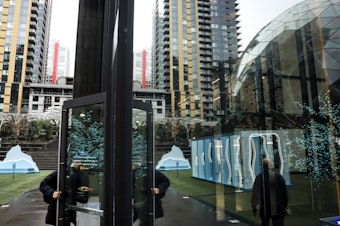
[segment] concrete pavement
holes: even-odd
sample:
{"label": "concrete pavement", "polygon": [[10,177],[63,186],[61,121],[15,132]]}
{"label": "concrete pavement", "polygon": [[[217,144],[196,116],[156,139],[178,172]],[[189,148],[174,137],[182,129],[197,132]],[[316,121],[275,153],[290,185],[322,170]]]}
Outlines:
{"label": "concrete pavement", "polygon": [[[216,209],[195,199],[188,197],[183,197],[170,187],[166,195],[163,199],[163,204],[165,215],[163,218],[156,219],[155,226],[186,226],[190,225],[201,226],[227,225],[244,226],[250,226],[252,225],[228,215],[224,215],[224,220],[220,221],[216,220],[217,216]],[[44,222],[45,216],[47,209],[47,205],[43,200],[42,195],[38,189],[38,186],[28,192],[0,207],[0,226],[47,226]],[[89,226],[88,224],[78,224]],[[233,220],[236,223],[232,223]]]}

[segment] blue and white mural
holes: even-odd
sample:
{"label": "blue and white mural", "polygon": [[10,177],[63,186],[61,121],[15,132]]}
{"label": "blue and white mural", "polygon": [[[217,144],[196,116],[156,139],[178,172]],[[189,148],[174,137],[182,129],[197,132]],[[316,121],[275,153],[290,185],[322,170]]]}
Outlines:
{"label": "blue and white mural", "polygon": [[170,152],[166,154],[164,154],[158,162],[156,166],[156,169],[159,170],[166,170],[164,171],[171,170],[184,170],[191,169],[191,167],[189,161],[186,159],[185,158],[183,153],[181,149],[178,147],[174,145],[173,145]]}
{"label": "blue and white mural", "polygon": [[36,164],[33,160],[31,156],[22,152],[21,147],[17,145],[13,147],[7,152],[5,159],[1,162],[0,163],[0,174],[6,174],[13,173],[20,174],[35,173],[39,173],[39,170]]}
{"label": "blue and white mural", "polygon": [[261,172],[261,164],[263,158],[269,158],[272,162],[275,169],[285,178],[287,185],[291,185],[288,167],[288,160],[284,141],[285,139],[285,134],[283,130],[275,131],[243,131],[236,134],[210,138],[198,139],[193,140],[191,145],[192,157],[192,176],[197,178],[216,182],[244,189],[251,189],[254,181],[257,174]]}

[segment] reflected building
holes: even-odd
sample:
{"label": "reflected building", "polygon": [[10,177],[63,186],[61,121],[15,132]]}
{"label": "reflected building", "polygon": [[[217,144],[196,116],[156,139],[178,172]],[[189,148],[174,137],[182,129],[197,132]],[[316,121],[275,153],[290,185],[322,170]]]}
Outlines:
{"label": "reflected building", "polygon": [[340,53],[339,44],[339,4],[339,0],[325,1],[318,1],[304,1],[282,13],[259,32],[245,50],[237,66],[237,70],[232,75],[230,81],[231,92],[230,97],[232,101],[231,110],[232,114],[231,119],[236,128],[258,129],[262,130],[286,128],[298,128],[309,118],[309,113],[300,106],[308,106],[316,112],[325,107],[320,99],[328,92],[332,103],[339,103],[340,97],[339,89],[340,79],[339,75],[340,69],[339,57]]}
{"label": "reflected building", "polygon": [[172,116],[199,118],[209,121],[224,120],[227,108],[225,75],[230,73],[234,67],[238,56],[238,30],[237,9],[238,3],[234,0],[212,1],[203,0],[179,1],[166,0],[162,1],[157,1],[157,5],[155,25],[155,54],[156,68],[155,73],[156,87],[165,89],[170,94],[170,98],[166,100],[167,106],[167,116]]}
{"label": "reflected building", "polygon": [[[193,166],[197,177],[206,176],[205,179],[209,179],[226,184],[233,184],[237,187],[246,188],[248,183],[251,190],[254,176],[258,173],[256,169],[256,164],[260,164],[262,158],[267,157],[273,162],[274,170],[286,175],[286,182],[291,181],[292,186],[288,188],[290,206],[300,213],[295,219],[287,217],[284,222],[288,225],[297,225],[300,221],[304,225],[316,225],[320,217],[338,216],[340,200],[339,179],[338,171],[339,167],[340,145],[339,139],[340,129],[340,95],[339,90],[340,86],[340,25],[340,0],[306,0],[286,10],[261,29],[247,47],[237,63],[235,71],[227,79],[227,99],[229,103],[228,127],[234,132],[221,136],[216,132],[209,142],[204,139],[196,139],[193,143],[193,157],[199,161],[203,159],[206,165],[198,164]],[[237,205],[225,209],[234,211],[249,218],[248,205]],[[208,149],[208,157],[212,153],[216,156],[215,160],[209,162],[201,157]],[[207,163],[211,164],[209,175],[206,175]]]}

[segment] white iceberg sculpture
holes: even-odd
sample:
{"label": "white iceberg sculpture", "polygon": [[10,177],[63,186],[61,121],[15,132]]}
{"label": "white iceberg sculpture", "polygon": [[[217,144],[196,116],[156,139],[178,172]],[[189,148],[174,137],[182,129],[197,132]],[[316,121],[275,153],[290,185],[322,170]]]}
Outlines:
{"label": "white iceberg sculpture", "polygon": [[174,170],[182,170],[191,169],[191,167],[189,161],[184,157],[183,153],[180,148],[174,145],[173,145],[170,152],[166,154],[164,154],[158,162],[156,166],[156,169],[159,170],[169,170],[167,171]]}
{"label": "white iceberg sculpture", "polygon": [[0,174],[5,174],[14,173],[18,174],[33,173],[39,173],[39,170],[36,164],[33,160],[31,156],[22,152],[20,147],[21,146],[17,145],[13,147],[7,152],[5,159],[1,162],[0,163]]}

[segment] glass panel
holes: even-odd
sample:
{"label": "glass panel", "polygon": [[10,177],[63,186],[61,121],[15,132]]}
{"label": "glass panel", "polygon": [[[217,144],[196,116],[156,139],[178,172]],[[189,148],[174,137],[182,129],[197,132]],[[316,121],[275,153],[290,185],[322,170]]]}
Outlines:
{"label": "glass panel", "polygon": [[[77,226],[86,225],[100,225],[101,220],[103,213],[103,181],[104,171],[103,167],[104,147],[104,104],[96,104],[89,106],[74,108],[69,111],[67,139],[66,170],[65,190],[67,194],[65,201],[65,217],[70,216],[71,223],[75,221]],[[89,200],[83,200],[79,197],[84,190]]]}
{"label": "glass panel", "polygon": [[152,214],[152,204],[150,198],[149,192],[147,192],[152,185],[150,182],[150,169],[153,173],[153,164],[149,165],[148,160],[148,149],[147,136],[148,132],[147,113],[144,111],[137,109],[133,109],[133,123],[132,121],[133,129],[132,159],[133,175],[133,194],[134,202],[133,215],[134,213],[133,220],[135,221],[139,220],[141,225],[151,225],[149,221],[153,221],[150,214],[146,214],[151,211]]}

